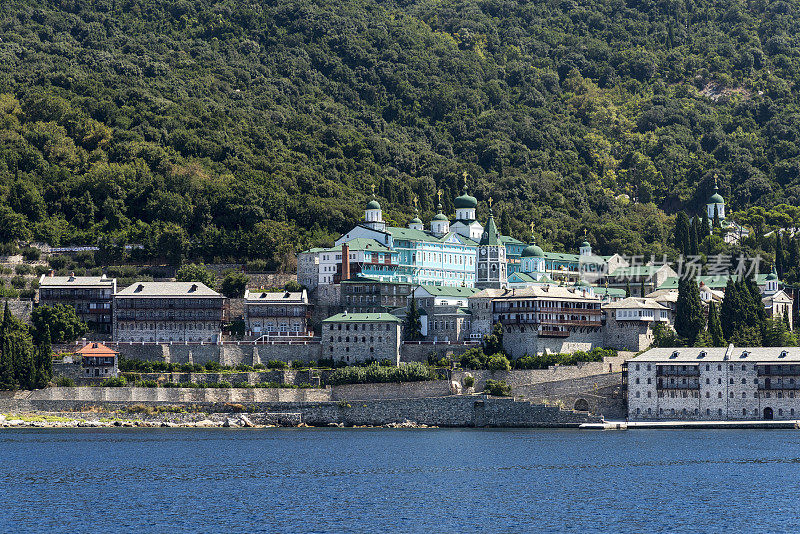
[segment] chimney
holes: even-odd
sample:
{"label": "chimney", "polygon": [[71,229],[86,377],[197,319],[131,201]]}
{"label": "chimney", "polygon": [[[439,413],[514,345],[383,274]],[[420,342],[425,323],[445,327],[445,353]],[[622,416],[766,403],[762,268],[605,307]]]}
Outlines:
{"label": "chimney", "polygon": [[342,243],[342,258],[341,277],[341,281],[350,280],[350,270],[349,251],[349,247],[346,243]]}

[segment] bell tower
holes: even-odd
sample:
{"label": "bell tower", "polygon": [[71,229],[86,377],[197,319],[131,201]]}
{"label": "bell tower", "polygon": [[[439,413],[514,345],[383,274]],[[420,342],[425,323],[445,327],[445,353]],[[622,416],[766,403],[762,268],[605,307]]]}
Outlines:
{"label": "bell tower", "polygon": [[478,247],[476,287],[480,289],[492,288],[497,289],[505,288],[507,282],[507,264],[505,247],[499,240],[499,233],[493,218],[492,203],[492,198],[489,198],[489,217]]}

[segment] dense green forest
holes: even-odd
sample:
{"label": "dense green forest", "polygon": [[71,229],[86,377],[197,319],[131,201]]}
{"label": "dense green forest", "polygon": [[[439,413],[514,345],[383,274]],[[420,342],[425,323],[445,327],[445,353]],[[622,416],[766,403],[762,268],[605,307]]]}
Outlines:
{"label": "dense green forest", "polygon": [[141,259],[176,262],[185,257],[196,260],[265,259],[271,268],[291,268],[293,252],[329,241],[359,218],[373,183],[390,222],[405,225],[417,194],[425,219],[433,214],[436,189],[444,189],[447,212],[461,187],[461,173],[467,170],[479,201],[493,197],[505,231],[527,240],[530,221],[536,222],[539,242],[551,250],[575,250],[586,228],[598,252],[673,253],[672,219],[679,210],[696,213],[710,193],[716,172],[730,211],[764,224],[800,224],[798,212],[783,205],[800,205],[800,120],[796,82],[800,73],[800,1],[618,0],[456,0],[448,3],[431,0],[284,0],[277,2],[118,0],[8,0],[0,17],[0,241],[36,239],[53,245],[101,243],[112,261],[124,244],[142,244]]}

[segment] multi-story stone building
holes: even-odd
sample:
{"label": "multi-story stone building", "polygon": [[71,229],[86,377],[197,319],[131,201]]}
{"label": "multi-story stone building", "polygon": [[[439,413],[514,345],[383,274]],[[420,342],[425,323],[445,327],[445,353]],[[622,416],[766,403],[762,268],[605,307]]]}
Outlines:
{"label": "multi-story stone building", "polygon": [[301,292],[282,291],[278,292],[269,292],[258,290],[246,290],[244,296],[244,311],[243,315],[248,335],[257,337],[264,336],[307,336],[312,334],[309,330],[309,320],[311,316],[311,309],[307,292],[304,288]]}
{"label": "multi-story stone building", "polygon": [[77,351],[77,354],[81,355],[81,364],[83,371],[83,376],[87,378],[97,378],[106,379],[118,376],[118,352],[111,349],[101,343],[94,342],[86,345]]}
{"label": "multi-story stone building", "polygon": [[505,349],[515,358],[526,354],[532,355],[549,350],[553,352],[572,352],[576,350],[589,350],[602,344],[602,319],[601,302],[588,287],[564,287],[547,285],[522,289],[490,290],[486,293],[480,292],[470,297],[470,308],[473,312],[473,332],[477,327],[481,333],[485,330],[486,314],[479,306],[485,302],[492,308],[491,324],[503,324]]}
{"label": "multi-story stone building", "polygon": [[340,306],[350,312],[360,312],[364,313],[377,312],[384,312],[399,308],[406,308],[409,297],[414,287],[411,283],[386,281],[373,278],[359,276],[341,282]]}
{"label": "multi-story stone building", "polygon": [[471,331],[471,319],[472,315],[469,309],[469,297],[476,293],[478,289],[465,287],[431,286],[427,285],[416,288],[413,293],[421,313],[422,333],[427,340],[438,341],[460,342],[469,339]]}
{"label": "multi-story stone building", "polygon": [[654,341],[653,327],[658,323],[671,324],[671,312],[670,308],[650,298],[629,297],[619,301],[605,304],[601,307],[605,313],[605,323],[603,329],[603,347],[638,352],[649,347]]}
{"label": "multi-story stone building", "polygon": [[321,252],[327,249],[321,248],[313,248],[297,254],[297,275],[298,283],[305,287],[311,291],[315,290],[320,283],[321,279],[320,262]]}
{"label": "multi-story stone building", "polygon": [[623,266],[619,267],[600,280],[612,288],[630,289],[630,296],[643,297],[654,291],[665,283],[668,279],[675,278],[677,281],[677,274],[669,265],[664,264],[660,265]]}
{"label": "multi-story stone building", "polygon": [[629,420],[751,420],[796,419],[800,414],[800,349],[793,347],[738,348],[731,345],[726,348],[658,348],[652,349],[628,361],[626,374]]}
{"label": "multi-story stone building", "polygon": [[322,357],[348,363],[353,363],[371,360],[389,360],[399,366],[400,354],[401,330],[401,320],[389,313],[352,313],[344,312],[322,320]]}
{"label": "multi-story stone building", "polygon": [[113,323],[112,310],[112,304],[113,296],[116,291],[116,279],[107,277],[103,275],[98,277],[91,276],[54,276],[42,275],[39,281],[39,305],[67,304],[75,308],[77,314],[88,326],[91,333],[103,336],[111,336]]}
{"label": "multi-story stone building", "polygon": [[114,341],[123,342],[216,342],[220,340],[225,302],[226,298],[199,282],[146,282],[137,282],[115,294],[113,310],[114,320]]}

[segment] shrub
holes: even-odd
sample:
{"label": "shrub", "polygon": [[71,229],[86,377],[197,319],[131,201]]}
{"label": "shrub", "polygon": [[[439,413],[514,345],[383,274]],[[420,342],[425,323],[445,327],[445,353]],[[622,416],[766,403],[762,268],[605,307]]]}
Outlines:
{"label": "shrub", "polygon": [[34,268],[30,265],[26,264],[22,263],[24,264],[19,264],[15,266],[14,270],[16,274],[21,275],[27,275],[32,273]]}
{"label": "shrub", "polygon": [[511,371],[511,365],[508,359],[505,355],[495,354],[489,358],[486,366],[488,370],[497,371],[499,370],[504,371]]}
{"label": "shrub", "polygon": [[221,381],[213,384],[214,387],[221,388],[231,388],[232,386],[230,382],[225,381]]}
{"label": "shrub", "polygon": [[256,370],[261,370],[265,369],[265,365],[262,363],[257,363],[259,364],[256,364],[252,367]]}
{"label": "shrub", "polygon": [[270,369],[285,369],[288,367],[287,363],[282,361],[276,360],[270,360],[266,366]]}
{"label": "shrub", "polygon": [[464,387],[469,388],[474,386],[475,381],[474,377],[470,375],[465,375],[462,381],[464,386]]}
{"label": "shrub", "polygon": [[56,386],[61,387],[74,387],[75,383],[73,379],[68,377],[59,377],[56,381]]}
{"label": "shrub", "polygon": [[27,283],[26,280],[23,276],[16,275],[18,276],[14,276],[11,280],[11,284],[14,288],[19,289],[24,289]]}
{"label": "shrub", "polygon": [[236,372],[237,371],[246,372],[250,372],[254,371],[254,367],[251,366],[247,364],[240,364],[235,367]]}
{"label": "shrub", "polygon": [[292,369],[304,369],[308,367],[307,363],[301,360],[293,360],[291,364]]}
{"label": "shrub", "polygon": [[47,260],[49,264],[52,269],[59,270],[65,268],[70,261],[68,257],[64,255],[58,255],[52,256]]}
{"label": "shrub", "polygon": [[481,369],[485,368],[488,359],[481,348],[474,347],[461,354],[460,363],[463,368],[470,369]]}
{"label": "shrub", "polygon": [[41,256],[41,252],[38,248],[32,247],[23,247],[20,251],[26,261],[35,261],[39,260]]}
{"label": "shrub", "polygon": [[222,370],[222,367],[219,362],[214,361],[210,361],[205,364],[205,370],[209,371],[214,372]]}
{"label": "shrub", "polygon": [[511,387],[506,382],[501,380],[497,381],[489,379],[485,384],[484,391],[490,395],[495,396],[511,396]]}
{"label": "shrub", "polygon": [[100,387],[123,387],[127,386],[127,381],[124,377],[120,376],[118,377],[109,378],[101,382]]}
{"label": "shrub", "polygon": [[19,298],[23,300],[31,300],[35,298],[36,293],[35,289],[26,289],[19,291]]}
{"label": "shrub", "polygon": [[135,386],[138,387],[152,388],[156,388],[159,386],[158,385],[157,381],[153,380],[141,380],[134,383]]}
{"label": "shrub", "polygon": [[50,267],[46,265],[35,265],[34,270],[35,274],[39,277],[44,274],[48,274],[50,270]]}
{"label": "shrub", "polygon": [[413,362],[396,367],[385,367],[375,363],[365,366],[344,367],[336,370],[330,375],[329,383],[333,385],[359,383],[373,383],[406,382],[433,380],[437,378],[435,371],[427,365],[417,362]]}

